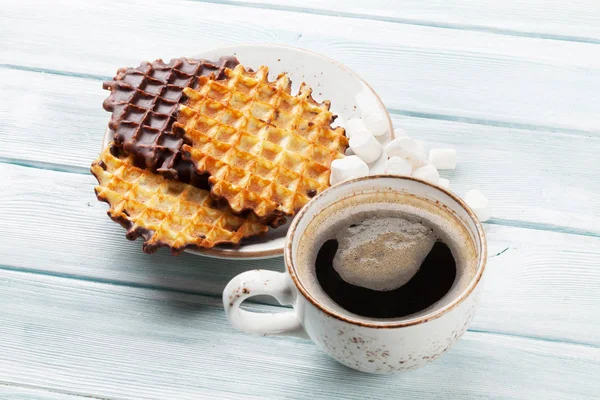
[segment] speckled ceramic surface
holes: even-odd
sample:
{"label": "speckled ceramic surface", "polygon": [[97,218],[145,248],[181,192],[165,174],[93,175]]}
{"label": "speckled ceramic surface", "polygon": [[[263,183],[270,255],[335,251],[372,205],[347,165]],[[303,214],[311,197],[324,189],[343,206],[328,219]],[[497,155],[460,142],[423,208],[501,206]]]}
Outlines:
{"label": "speckled ceramic surface", "polygon": [[[376,177],[360,178],[344,182],[319,194],[301,211],[291,225],[285,246],[285,261],[288,270],[284,273],[260,270],[249,271],[237,276],[228,284],[223,293],[223,302],[228,317],[233,326],[243,331],[265,335],[286,334],[309,337],[320,348],[341,363],[358,370],[373,373],[387,373],[417,368],[445,353],[464,333],[472,319],[479,299],[480,285],[487,258],[487,246],[483,229],[472,211],[455,194],[415,178],[383,175]],[[452,213],[456,220],[465,228],[475,245],[476,261],[474,273],[468,280],[464,288],[450,296],[444,304],[425,313],[398,319],[379,319],[365,318],[345,311],[331,308],[311,294],[296,271],[296,258],[300,239],[309,224],[320,211],[345,198],[356,194],[383,191],[410,194],[424,199]],[[288,312],[271,314],[257,314],[238,308],[247,297],[263,294],[274,296],[280,303],[293,305],[294,309]]]}

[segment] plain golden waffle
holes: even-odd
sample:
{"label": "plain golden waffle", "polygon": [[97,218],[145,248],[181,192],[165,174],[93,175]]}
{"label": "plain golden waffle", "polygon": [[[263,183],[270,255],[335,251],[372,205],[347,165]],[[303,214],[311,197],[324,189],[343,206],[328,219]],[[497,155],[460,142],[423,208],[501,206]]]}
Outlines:
{"label": "plain golden waffle", "polygon": [[329,110],[330,104],[327,100],[319,104],[311,98],[312,90],[303,83],[297,95],[291,95],[291,83],[287,75],[282,74],[273,82],[268,81],[268,68],[263,66],[255,72],[246,70],[241,64],[234,69],[225,69],[225,78],[219,81],[200,76],[198,89],[185,88],[184,93],[189,100],[182,105],[173,130],[183,129],[186,144],[182,145],[182,155],[193,162],[199,173],[209,173],[212,194],[218,198],[225,198],[236,213],[250,209],[264,222],[271,222],[281,215],[292,215],[305,205],[311,198],[329,186],[330,166],[332,161],[343,156],[348,144],[343,128],[330,128],[335,117]]}
{"label": "plain golden waffle", "polygon": [[127,238],[133,240],[140,236],[144,239],[143,251],[152,253],[162,246],[169,247],[173,254],[178,254],[186,248],[209,248],[221,243],[239,243],[241,239],[268,231],[266,226],[257,222],[257,218],[252,214],[247,218],[235,215],[227,208],[220,207],[207,190],[203,190],[187,184],[166,179],[159,175],[133,165],[133,157],[117,154],[117,147],[106,149],[92,165],[91,171],[100,184],[95,188],[98,199],[109,203],[108,215],[127,229]]}

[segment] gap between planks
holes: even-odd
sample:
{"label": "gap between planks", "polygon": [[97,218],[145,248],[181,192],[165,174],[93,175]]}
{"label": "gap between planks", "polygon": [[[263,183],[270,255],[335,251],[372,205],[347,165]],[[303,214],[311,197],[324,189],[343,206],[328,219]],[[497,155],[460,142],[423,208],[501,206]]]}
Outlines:
{"label": "gap between planks", "polygon": [[364,20],[370,20],[401,24],[455,30],[470,31],[488,33],[509,36],[534,38],[552,40],[596,44],[600,44],[600,39],[590,37],[575,35],[566,35],[528,31],[471,24],[457,23],[396,17],[373,14],[367,14],[314,8],[280,4],[265,3],[248,1],[224,0],[191,0],[195,2],[227,5],[241,7],[271,10],[301,13],[319,15],[340,18],[346,18]]}
{"label": "gap between planks", "polygon": [[[456,178],[458,192],[471,186],[487,185],[487,192],[493,199],[495,195],[501,194],[502,209],[491,222],[495,224],[541,230],[555,231],[564,233],[596,237],[600,236],[600,232],[594,233],[594,203],[580,197],[584,196],[593,197],[598,188],[587,185],[586,189],[578,193],[578,187],[584,187],[585,179],[594,178],[592,173],[588,176],[583,175],[574,179],[570,176],[579,170],[586,171],[593,171],[589,167],[593,165],[592,153],[588,151],[593,146],[587,135],[579,136],[568,133],[543,132],[539,134],[550,133],[556,137],[545,142],[543,140],[533,141],[524,146],[530,149],[515,157],[520,167],[527,166],[524,160],[530,158],[529,151],[538,149],[541,144],[548,152],[548,160],[540,159],[541,163],[537,171],[532,172],[537,175],[537,181],[541,179],[545,182],[534,188],[523,184],[519,185],[519,189],[524,189],[528,195],[517,198],[522,191],[517,189],[514,195],[511,187],[500,181],[500,190],[489,186],[496,178],[487,173],[478,175],[464,174],[451,174],[450,178]],[[54,147],[53,129],[59,129],[59,124],[45,126],[47,139],[52,141],[52,145],[42,146],[48,154],[40,159],[30,159],[32,152],[19,150],[23,148],[23,144],[17,140],[13,143],[9,142],[4,157],[0,156],[0,163],[36,169],[79,174],[89,176],[89,162],[97,156],[99,150],[95,134],[89,134],[81,144],[90,144],[85,152],[79,146],[77,156],[69,158],[64,157],[54,162],[56,151],[62,149]],[[411,117],[402,119],[393,114],[394,122],[410,129],[412,123],[417,123],[414,127],[420,133],[434,131],[441,131],[459,129],[457,133],[465,137],[478,133],[487,133],[475,143],[476,138],[459,140],[462,152],[462,143],[470,145],[463,148],[472,153],[465,160],[461,168],[465,173],[470,168],[482,168],[486,170],[497,168],[496,163],[501,163],[512,156],[511,150],[515,150],[514,146],[503,148],[497,147],[501,142],[496,142],[490,147],[496,150],[502,150],[503,155],[493,154],[489,160],[484,157],[477,156],[477,152],[485,151],[490,146],[485,144],[483,138],[494,136],[493,131],[500,128],[481,129],[481,124],[465,122],[446,121],[441,119],[439,123],[433,123],[439,120],[428,118],[419,118],[419,120],[433,126],[426,129],[419,128],[421,123]],[[555,168],[550,161],[553,157],[558,160],[562,153],[556,149],[560,144],[573,143],[572,137],[578,144],[569,147],[572,154],[585,146],[588,150],[585,154],[581,153],[580,158],[567,169],[563,171]],[[543,205],[549,205],[550,210],[545,210],[556,214],[555,219],[547,215],[543,215],[538,219],[535,214],[522,213],[522,220],[520,211],[516,213],[514,205],[506,208],[508,202],[521,202],[525,196],[525,203],[535,213],[536,201],[530,201],[532,196]],[[569,210],[561,206],[560,201],[573,202],[573,199],[579,199],[579,204],[575,208],[571,207],[573,213],[580,212],[582,218],[586,216],[592,217],[588,223],[574,220],[572,216],[568,215]],[[74,131],[78,133],[78,129],[84,129],[89,124],[105,124],[105,119],[94,114],[94,118],[84,120]],[[92,114],[90,104],[84,108],[76,108],[65,113],[68,120],[75,120],[79,112]],[[63,101],[55,103],[39,105],[41,109],[55,110],[59,106],[65,106],[69,102]],[[440,142],[435,146],[457,146],[457,143],[447,142],[438,133],[437,138],[430,133],[432,139]],[[9,128],[5,132],[9,133],[13,128],[18,130],[25,129],[31,133],[36,132],[32,129],[13,124],[9,121]],[[83,82],[80,78],[56,76],[59,82],[70,79],[76,82]],[[514,129],[511,138],[520,140],[521,132]],[[19,74],[32,74],[42,78],[44,76],[35,72],[15,72]],[[89,102],[96,101],[97,96],[95,91],[93,96],[85,99]],[[515,172],[515,176],[505,175],[507,179],[520,179]],[[66,116],[53,112],[61,117],[56,122],[61,121]],[[525,130],[524,134],[534,133],[537,131]],[[37,124],[33,124],[31,128],[36,128]],[[50,79],[41,78],[46,82]],[[594,141],[599,138],[589,138]],[[12,151],[10,144],[14,144]],[[549,199],[550,203],[543,203]],[[99,128],[98,133],[103,132]],[[481,188],[486,191],[486,187]]]}
{"label": "gap between planks", "polygon": [[[584,130],[556,127],[551,125],[529,124],[517,122],[477,118],[455,115],[397,109],[391,108],[386,108],[391,115],[403,116],[426,119],[443,121],[464,123],[474,125],[478,125],[535,131],[541,130],[553,133],[564,133],[568,134],[590,136],[596,132]],[[111,80],[113,77],[60,70],[25,66],[13,64],[0,64],[0,69],[46,74],[75,78],[86,79],[102,82]]]}
{"label": "gap between planks", "polygon": [[[164,252],[151,256],[141,253],[139,242],[129,242],[123,239],[123,230],[106,217],[103,204],[99,209],[92,190],[92,177],[31,170],[21,167],[3,166],[8,185],[0,185],[4,194],[0,202],[5,228],[0,236],[4,244],[0,249],[0,257],[6,266],[20,271],[43,270],[58,277],[69,276],[85,285],[93,285],[93,279],[103,280],[103,287],[113,286],[128,291],[132,283],[147,286],[157,296],[178,292],[210,293],[216,302],[226,284],[233,276],[246,270],[258,268],[283,271],[282,259],[232,262],[208,259],[187,254],[174,258]],[[597,289],[600,281],[597,238],[490,225],[486,226],[489,243],[490,256],[485,294],[474,328],[509,334],[547,337],[556,340],[600,344],[596,334],[599,297]],[[75,278],[81,275],[89,276],[88,281]],[[160,291],[164,285],[176,290]]]}
{"label": "gap between planks", "polygon": [[17,398],[22,399],[30,398],[38,400],[58,400],[67,398],[102,400],[122,400],[121,398],[113,397],[107,397],[93,394],[83,393],[73,391],[57,389],[45,386],[32,385],[6,381],[0,381],[0,397],[6,394],[11,396],[10,399]]}
{"label": "gap between planks", "polygon": [[[197,292],[189,290],[177,289],[165,286],[144,284],[137,282],[127,282],[110,279],[105,279],[81,275],[68,274],[42,270],[29,269],[0,265],[0,271],[7,271],[12,273],[38,275],[51,278],[57,278],[75,281],[81,281],[101,285],[109,285],[115,287],[120,287],[146,290],[161,291],[159,292],[203,297],[221,302],[222,295],[207,292]],[[487,330],[475,328],[472,325],[467,331],[482,334],[517,338],[537,341],[557,343],[587,347],[594,349],[600,349],[600,345],[595,344],[582,341],[550,338],[537,335],[529,335]],[[258,301],[251,297],[247,301],[255,307],[276,307],[279,309],[289,309],[293,307],[273,302],[265,302],[260,300],[265,298],[258,295]]]}
{"label": "gap between planks", "polygon": [[[521,220],[514,220],[503,218],[493,218],[485,222],[492,225],[506,226],[534,230],[554,232],[575,235],[600,238],[600,233],[594,232],[589,230],[565,227],[565,226],[547,224]],[[90,170],[87,168],[62,164],[57,164],[19,159],[12,159],[4,157],[0,157],[0,164],[13,165],[28,168],[45,170],[69,173],[81,175],[90,175]]]}
{"label": "gap between planks", "polygon": [[[316,15],[308,19],[297,13],[246,8],[208,3],[173,1],[149,12],[128,1],[117,4],[127,18],[115,20],[105,18],[116,5],[99,3],[97,7],[81,7],[79,2],[61,2],[61,8],[44,8],[45,2],[19,2],[8,10],[7,26],[8,38],[0,62],[38,67],[81,72],[98,75],[109,74],[117,65],[133,65],[143,59],[168,58],[207,48],[228,45],[236,42],[273,43],[300,46],[332,57],[359,73],[377,90],[389,107],[398,109],[548,125],[596,132],[597,126],[593,118],[598,93],[599,59],[589,56],[597,50],[596,44],[568,42],[494,35],[481,32],[461,31],[369,21],[353,26],[352,20]],[[140,29],[147,29],[135,42],[134,51],[119,51],[119,38],[128,37],[128,25],[144,21]],[[172,40],[173,31],[164,28],[164,22],[178,16],[181,29],[191,34],[183,40]],[[29,37],[30,32],[21,27],[33,23],[46,33],[44,43]],[[71,26],[65,15],[77,15],[77,24]],[[50,49],[57,46],[64,48],[60,55]],[[109,32],[104,32],[107,22],[115,26]],[[41,18],[49,12],[54,18]],[[314,0],[315,8],[324,7]],[[61,26],[69,26],[68,32],[62,30]],[[153,37],[149,42],[140,37]]]}
{"label": "gap between planks", "polygon": [[[0,274],[3,304],[2,347],[0,374],[3,380],[76,392],[101,393],[103,397],[150,398],[197,398],[210,392],[231,398],[270,398],[286,392],[296,398],[329,398],[350,399],[367,393],[376,394],[376,398],[387,398],[400,392],[420,398],[439,398],[440,393],[450,393],[459,398],[482,398],[492,394],[504,398],[546,398],[560,393],[565,398],[582,397],[594,393],[593,378],[598,370],[598,348],[510,337],[500,334],[469,333],[443,358],[420,370],[386,377],[361,374],[340,366],[306,340],[273,337],[265,338],[240,333],[231,328],[224,315],[220,301],[202,296],[174,295],[81,282],[74,286],[69,280],[49,277],[32,277],[25,274],[5,271]],[[440,374],[451,377],[449,381],[439,382]],[[307,387],[314,387],[313,393],[302,392]],[[331,386],[340,385],[334,393],[330,393]]]}

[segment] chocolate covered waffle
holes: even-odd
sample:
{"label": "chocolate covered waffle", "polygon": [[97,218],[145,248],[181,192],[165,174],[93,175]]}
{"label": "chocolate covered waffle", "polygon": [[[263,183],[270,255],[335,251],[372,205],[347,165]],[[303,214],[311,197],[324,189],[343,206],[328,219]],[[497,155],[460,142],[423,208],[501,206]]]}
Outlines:
{"label": "chocolate covered waffle", "polygon": [[255,216],[241,217],[232,213],[227,206],[224,207],[211,197],[209,192],[184,183],[167,179],[146,169],[137,167],[133,156],[127,155],[111,144],[92,165],[91,171],[100,184],[95,189],[98,199],[109,204],[108,216],[127,230],[126,238],[133,240],[140,236],[144,239],[143,250],[150,254],[162,246],[170,248],[172,254],[178,254],[186,248],[210,248],[218,244],[231,243],[239,243],[241,239],[268,231],[266,226],[261,224]]}
{"label": "chocolate covered waffle", "polygon": [[138,68],[120,68],[112,81],[104,82],[103,88],[112,92],[103,103],[104,109],[113,113],[108,127],[114,132],[114,141],[116,146],[134,157],[136,162],[161,175],[200,187],[206,187],[206,177],[196,173],[191,162],[181,159],[181,147],[183,143],[181,137],[171,130],[184,88],[195,88],[198,84],[198,77],[209,76],[214,79],[223,79],[225,68],[233,68],[239,63],[235,57],[221,57],[218,62],[186,58],[173,59],[166,65],[161,59],[153,62],[142,62]]}
{"label": "chocolate covered waffle", "polygon": [[185,142],[182,148],[183,158],[193,162],[197,173],[210,175],[211,192],[216,198],[225,198],[234,212],[240,213],[250,209],[263,222],[272,224],[283,216],[293,215],[313,197],[329,186],[330,166],[334,159],[342,157],[349,143],[343,128],[330,128],[335,117],[330,110],[329,100],[318,104],[311,96],[312,90],[303,83],[297,95],[291,95],[291,82],[287,74],[281,74],[274,82],[268,82],[268,68],[264,66],[254,72],[239,65],[233,69],[225,69],[222,81],[200,76],[198,88],[185,88],[183,92],[188,99],[181,105],[174,131],[183,136]]}

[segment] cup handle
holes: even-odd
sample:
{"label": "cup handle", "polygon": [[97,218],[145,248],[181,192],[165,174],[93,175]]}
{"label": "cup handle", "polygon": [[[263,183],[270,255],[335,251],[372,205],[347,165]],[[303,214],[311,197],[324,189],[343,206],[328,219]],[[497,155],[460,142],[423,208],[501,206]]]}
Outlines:
{"label": "cup handle", "polygon": [[298,291],[286,274],[267,270],[253,270],[239,274],[228,283],[223,293],[223,302],[227,317],[233,327],[244,332],[263,335],[285,335],[306,338],[307,336],[301,324],[296,309],[275,313],[260,313],[244,310],[240,308],[241,303],[248,298],[259,295],[273,296],[281,305],[293,305]]}

